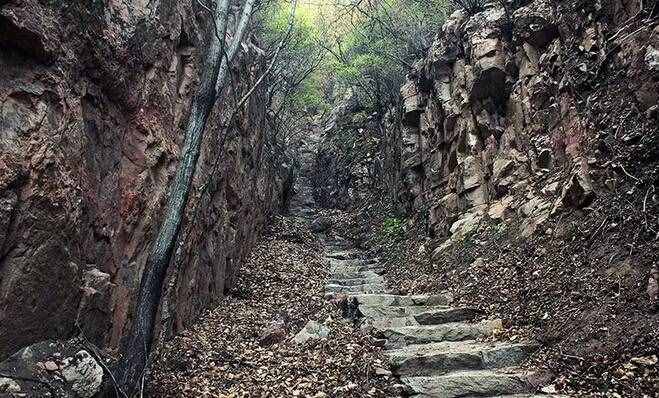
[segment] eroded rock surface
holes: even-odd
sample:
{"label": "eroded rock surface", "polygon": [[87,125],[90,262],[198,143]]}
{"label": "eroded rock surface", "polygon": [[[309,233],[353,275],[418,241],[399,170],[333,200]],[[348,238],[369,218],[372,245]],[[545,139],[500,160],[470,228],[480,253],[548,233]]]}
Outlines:
{"label": "eroded rock surface", "polygon": [[[633,27],[623,24],[638,13],[639,2],[612,1],[606,4],[576,0],[559,3],[543,0],[520,2],[489,2],[485,10],[472,16],[458,10],[449,17],[425,57],[414,64],[400,90],[399,106],[382,115],[357,111],[347,114],[327,131],[319,152],[318,185],[327,207],[351,207],[380,196],[386,203],[428,226],[431,237],[445,242],[444,248],[474,232],[481,219],[488,216],[504,222],[514,218],[522,219],[520,233],[529,237],[545,224],[551,212],[586,208],[597,196],[602,184],[602,160],[592,157],[608,155],[610,137],[600,130],[611,126],[622,135],[620,123],[613,115],[637,109],[653,119],[657,113],[656,49],[659,38],[657,29],[643,28],[635,17]],[[624,81],[603,77],[605,68],[624,71]],[[620,91],[619,83],[634,96],[621,103],[620,94],[612,94],[606,89]],[[593,139],[603,137],[597,151],[592,151]],[[554,188],[538,190],[534,185]]]}
{"label": "eroded rock surface", "polygon": [[12,394],[17,397],[34,397],[53,396],[65,398],[92,398],[101,392],[105,374],[97,359],[93,357],[84,341],[77,339],[66,341],[45,341],[23,348],[6,360],[0,363],[0,373],[9,376],[0,380],[0,392]]}
{"label": "eroded rock surface", "polygon": [[[0,1],[0,359],[22,347],[45,339],[66,338],[77,332],[76,322],[95,345],[117,347],[130,322],[131,307],[150,246],[161,219],[170,181],[179,159],[183,125],[195,86],[206,33],[211,30],[207,16],[196,2],[157,1],[95,2],[48,2],[28,1]],[[168,280],[161,332],[179,331],[232,286],[236,272],[268,218],[285,199],[283,191],[290,176],[287,163],[270,143],[265,119],[263,91],[257,90],[237,119],[240,129],[230,130],[223,151],[218,150],[222,121],[231,110],[218,105],[210,119],[172,272]],[[261,51],[248,41],[243,47],[232,71],[239,97],[256,80],[264,63]]]}

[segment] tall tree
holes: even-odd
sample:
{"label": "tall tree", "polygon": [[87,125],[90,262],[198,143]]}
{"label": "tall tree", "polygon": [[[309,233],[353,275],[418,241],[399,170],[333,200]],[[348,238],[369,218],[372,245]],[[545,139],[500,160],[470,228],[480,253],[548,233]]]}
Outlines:
{"label": "tall tree", "polygon": [[181,225],[200,151],[204,133],[209,116],[216,102],[218,94],[222,92],[225,86],[230,63],[236,54],[245,31],[251,17],[255,0],[246,0],[242,8],[241,16],[233,36],[233,41],[227,50],[225,43],[229,14],[230,0],[216,0],[214,11],[207,8],[211,12],[214,31],[209,40],[209,45],[205,59],[200,70],[201,75],[197,92],[193,99],[185,131],[185,137],[176,174],[170,190],[164,218],[153,244],[142,276],[131,328],[131,332],[123,349],[122,361],[119,368],[119,381],[125,394],[133,393],[144,372],[152,344],[155,321],[161,298],[163,285],[171,258],[172,251]]}

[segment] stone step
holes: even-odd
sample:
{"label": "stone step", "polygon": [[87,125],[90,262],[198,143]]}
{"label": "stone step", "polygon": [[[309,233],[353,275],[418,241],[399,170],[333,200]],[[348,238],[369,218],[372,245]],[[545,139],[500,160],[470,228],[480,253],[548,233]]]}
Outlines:
{"label": "stone step", "polygon": [[368,264],[363,260],[361,259],[354,259],[340,260],[331,258],[327,258],[328,261],[330,265],[330,268],[340,267],[359,266],[363,266]]}
{"label": "stone step", "polygon": [[339,274],[361,272],[370,271],[374,272],[378,274],[382,273],[385,269],[384,267],[376,265],[356,265],[354,266],[348,265],[344,266],[336,266],[330,267],[330,273],[335,274]]}
{"label": "stone step", "polygon": [[399,307],[376,307],[361,305],[359,308],[361,314],[365,317],[377,320],[384,319],[409,318],[415,322],[410,325],[430,325],[471,320],[482,314],[482,312],[473,308],[458,308],[443,306],[421,306]]}
{"label": "stone step", "polygon": [[386,318],[405,317],[436,310],[444,310],[452,308],[445,305],[426,306],[422,305],[414,306],[379,306],[363,305],[363,304],[359,306],[360,313],[365,317],[377,319],[378,318]]}
{"label": "stone step", "polygon": [[493,331],[502,328],[501,320],[489,320],[476,323],[448,323],[436,325],[409,326],[397,327],[387,327],[375,330],[377,335],[388,340],[386,345],[392,347],[413,344],[422,344],[434,342],[455,341],[473,340],[491,335]]}
{"label": "stone step", "polygon": [[402,383],[408,388],[408,393],[417,397],[438,397],[445,398],[495,396],[509,394],[531,393],[535,391],[532,380],[536,380],[536,376],[532,373],[519,370],[501,369],[503,370],[483,370],[454,372],[438,376],[418,376],[401,378]]}
{"label": "stone step", "polygon": [[333,279],[364,279],[379,278],[383,278],[376,273],[372,271],[361,271],[359,272],[333,273],[329,276]]}
{"label": "stone step", "polygon": [[364,254],[363,252],[355,250],[342,250],[338,251],[330,251],[325,254],[325,256],[332,259],[343,260],[357,259]]}
{"label": "stone step", "polygon": [[385,283],[384,278],[376,275],[375,277],[367,278],[331,278],[328,283],[337,285],[348,286],[356,286],[361,285],[378,283],[383,284]]}
{"label": "stone step", "polygon": [[484,397],[485,398],[570,398],[570,397],[566,395],[546,394],[508,394],[504,395],[500,395]]}
{"label": "stone step", "polygon": [[329,284],[325,286],[325,291],[329,293],[386,293],[387,291],[386,285],[379,283],[374,284],[359,285],[351,286],[347,286],[335,284]]}
{"label": "stone step", "polygon": [[383,294],[362,294],[351,296],[357,299],[358,304],[374,307],[381,306],[426,306],[447,305],[452,302],[452,298],[450,294],[436,295],[405,295]]}
{"label": "stone step", "polygon": [[412,345],[399,349],[384,352],[388,357],[395,374],[400,375],[408,375],[423,376],[443,374],[458,370],[468,370],[491,369],[518,366],[538,347],[534,345],[522,343],[515,344],[505,343],[484,343],[473,341],[460,341],[456,342],[450,342],[432,343],[420,345]]}

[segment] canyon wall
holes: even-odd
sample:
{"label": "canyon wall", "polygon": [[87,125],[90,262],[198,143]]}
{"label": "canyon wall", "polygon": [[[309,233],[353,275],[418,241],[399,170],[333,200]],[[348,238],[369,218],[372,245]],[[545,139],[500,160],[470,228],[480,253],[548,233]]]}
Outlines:
{"label": "canyon wall", "polygon": [[376,196],[400,213],[425,224],[429,235],[442,241],[452,237],[460,239],[485,217],[504,220],[513,213],[525,220],[521,233],[526,236],[563,208],[579,209],[589,205],[605,182],[623,174],[624,164],[650,172],[655,161],[659,86],[659,31],[656,27],[656,9],[641,10],[639,1],[592,2],[575,0],[558,2],[540,0],[528,1],[487,2],[484,10],[470,16],[460,9],[450,16],[425,57],[414,64],[401,91],[401,99],[384,115],[369,115],[367,111],[345,112],[345,103],[336,108],[344,115],[328,127],[318,158],[318,194],[331,197],[327,206],[349,207]]}
{"label": "canyon wall", "polygon": [[[659,30],[650,26],[648,12],[639,14],[641,2],[536,1],[523,6],[494,2],[484,11],[470,17],[460,10],[450,17],[425,59],[418,62],[401,91],[403,104],[402,122],[388,131],[398,143],[389,147],[400,151],[401,186],[395,187],[408,211],[426,215],[431,236],[446,237],[469,230],[485,215],[497,219],[506,218],[509,213],[517,212],[527,220],[521,232],[527,235],[562,207],[583,208],[591,203],[595,194],[593,184],[603,186],[609,176],[602,166],[611,159],[613,137],[625,135],[626,140],[652,148],[656,127],[659,65],[656,56],[659,46]],[[529,181],[541,182],[545,189],[535,190]]]}
{"label": "canyon wall", "polygon": [[[82,331],[88,339],[102,347],[116,348],[129,326],[133,301],[153,237],[161,220],[169,186],[178,161],[184,126],[208,32],[212,30],[207,12],[194,1],[144,0],[73,2],[26,0],[0,0],[0,359],[23,346],[45,339],[66,338]],[[236,273],[268,219],[285,202],[291,174],[282,150],[269,139],[265,111],[266,93],[257,89],[228,131],[224,146],[221,142],[232,101],[218,102],[210,119],[188,207],[168,280],[161,313],[160,334],[178,331],[231,288]],[[263,53],[249,38],[243,46],[231,74],[234,87],[227,89],[224,99],[243,95],[266,67]]]}

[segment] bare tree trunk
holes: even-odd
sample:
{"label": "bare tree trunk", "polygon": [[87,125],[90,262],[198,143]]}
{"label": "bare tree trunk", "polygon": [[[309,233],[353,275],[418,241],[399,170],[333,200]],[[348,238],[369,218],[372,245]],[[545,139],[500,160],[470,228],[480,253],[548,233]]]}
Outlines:
{"label": "bare tree trunk", "polygon": [[141,281],[130,334],[123,348],[122,361],[119,368],[119,381],[125,394],[132,395],[143,375],[151,348],[155,321],[162,293],[162,288],[187,202],[201,147],[204,131],[210,114],[217,99],[218,93],[224,88],[229,64],[235,55],[249,20],[255,0],[246,0],[238,27],[235,33],[229,51],[225,51],[225,39],[227,28],[230,0],[216,0],[215,10],[212,16],[215,30],[215,34],[211,36],[206,60],[202,66],[200,83],[192,103],[189,118],[186,126],[184,142],[176,175],[171,187],[164,218],[150,252]]}

